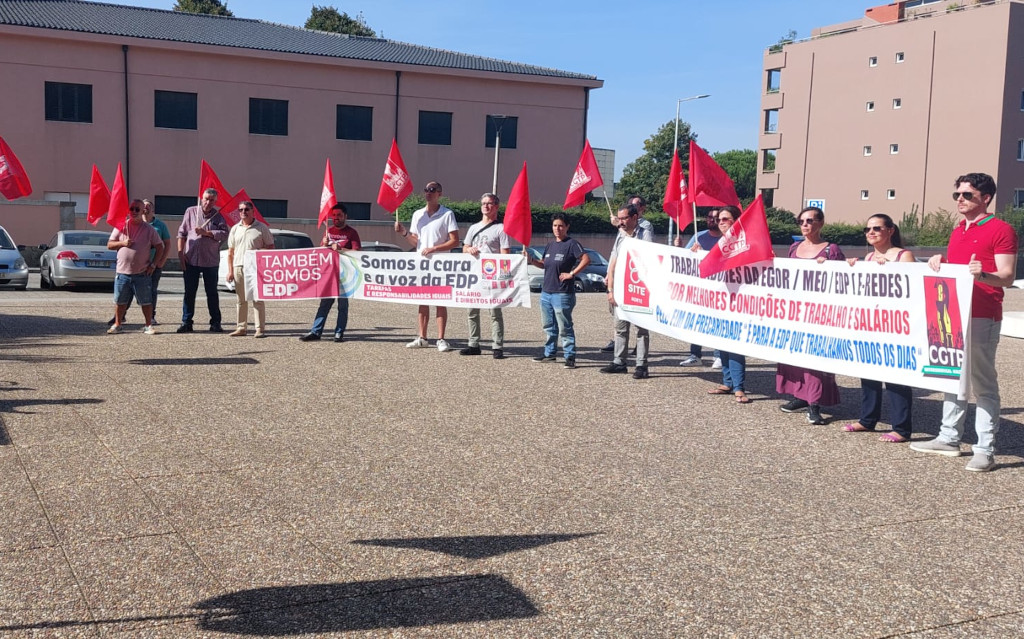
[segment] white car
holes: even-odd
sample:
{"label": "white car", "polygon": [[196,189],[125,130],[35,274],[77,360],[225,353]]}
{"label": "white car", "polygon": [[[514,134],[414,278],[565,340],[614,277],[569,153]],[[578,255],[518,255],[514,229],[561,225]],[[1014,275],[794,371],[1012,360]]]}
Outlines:
{"label": "white car", "polygon": [[17,246],[4,228],[0,227],[0,287],[10,287],[20,290],[26,290],[28,282],[29,269]]}
{"label": "white car", "polygon": [[[309,235],[300,232],[271,228],[270,231],[274,238],[274,249],[291,249],[312,248],[314,245]],[[229,271],[227,241],[225,240],[221,247],[218,277],[218,289],[231,292],[235,292],[235,283],[226,281],[226,276]]]}

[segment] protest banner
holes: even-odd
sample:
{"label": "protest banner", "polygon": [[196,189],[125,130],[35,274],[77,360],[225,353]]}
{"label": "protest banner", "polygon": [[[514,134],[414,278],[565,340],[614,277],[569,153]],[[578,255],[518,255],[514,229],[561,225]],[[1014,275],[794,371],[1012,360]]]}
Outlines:
{"label": "protest banner", "polygon": [[288,250],[250,251],[245,256],[246,281],[254,300],[299,300],[341,296],[350,298],[409,304],[473,308],[485,308],[519,306],[530,307],[530,295],[525,260],[522,255],[500,254],[473,256],[454,253],[437,254],[426,257],[414,252],[373,252],[347,251],[340,253],[324,247]]}
{"label": "protest banner", "polygon": [[753,357],[828,372],[959,394],[966,381],[968,325],[973,283],[966,266],[943,264],[940,276],[923,263],[890,263],[858,262],[852,267],[844,261],[817,261],[779,258],[721,272],[705,280],[698,276],[702,253],[630,239],[622,243],[615,271],[617,315],[632,323],[674,338]]}

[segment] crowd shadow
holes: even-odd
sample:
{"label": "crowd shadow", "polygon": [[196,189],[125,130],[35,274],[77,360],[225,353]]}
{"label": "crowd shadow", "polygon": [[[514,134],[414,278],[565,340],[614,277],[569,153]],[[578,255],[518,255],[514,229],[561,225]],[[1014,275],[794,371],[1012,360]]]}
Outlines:
{"label": "crowd shadow", "polygon": [[482,559],[556,543],[589,537],[600,533],[581,533],[577,534],[499,535],[379,539],[355,540],[350,543],[364,545],[425,550],[470,559]]}
{"label": "crowd shadow", "polygon": [[259,360],[249,357],[199,357],[197,358],[151,358],[130,360],[126,363],[143,366],[195,366],[218,365],[255,365],[259,364]]}

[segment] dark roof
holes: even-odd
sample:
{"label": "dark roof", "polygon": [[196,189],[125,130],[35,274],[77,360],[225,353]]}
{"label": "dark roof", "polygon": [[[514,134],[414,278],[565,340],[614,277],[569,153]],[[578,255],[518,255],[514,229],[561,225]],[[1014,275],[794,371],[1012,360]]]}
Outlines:
{"label": "dark roof", "polygon": [[330,57],[375,62],[595,81],[594,76],[505,61],[387,40],[316,31],[258,20],[183,13],[165,10],[72,0],[0,0],[0,24],[117,36]]}

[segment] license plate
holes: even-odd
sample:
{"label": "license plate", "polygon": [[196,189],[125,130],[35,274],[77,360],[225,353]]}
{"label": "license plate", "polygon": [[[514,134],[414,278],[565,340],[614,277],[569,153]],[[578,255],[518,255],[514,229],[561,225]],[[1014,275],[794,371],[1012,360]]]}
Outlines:
{"label": "license plate", "polygon": [[110,268],[112,264],[110,261],[98,260],[87,260],[85,263],[86,267],[99,268]]}

